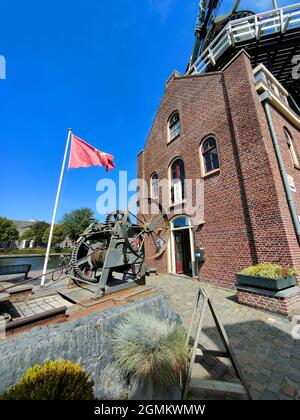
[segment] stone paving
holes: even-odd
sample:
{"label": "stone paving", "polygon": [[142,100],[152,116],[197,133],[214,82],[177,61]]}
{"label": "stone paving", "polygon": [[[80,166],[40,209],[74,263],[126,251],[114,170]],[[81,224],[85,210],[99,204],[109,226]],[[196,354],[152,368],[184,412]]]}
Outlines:
{"label": "stone paving", "polygon": [[[292,336],[293,324],[285,317],[238,304],[234,290],[226,290],[201,283],[194,279],[170,275],[164,275],[147,277],[147,284],[161,288],[169,295],[173,304],[181,316],[183,324],[188,329],[198,286],[203,286],[212,300],[216,311],[227,332],[242,371],[249,386],[253,399],[272,400],[300,400],[300,340],[294,340]],[[225,380],[231,382],[237,381],[230,363],[227,359],[211,357],[196,367],[194,375],[207,379]],[[202,343],[209,349],[222,349],[213,321],[207,311],[203,331]],[[226,394],[192,391],[190,398],[229,399],[240,399],[243,397]]]}
{"label": "stone paving", "polygon": [[[17,301],[12,304],[7,301],[0,304],[1,311],[8,313],[12,316],[12,319],[16,319],[42,313],[46,311],[56,309],[65,306],[68,308],[74,305],[61,297],[60,295],[52,295],[48,296],[41,296],[37,297],[31,296],[26,299],[21,301]],[[24,275],[8,275],[6,276],[1,276],[0,287],[0,293],[2,288],[13,286],[17,286],[24,281]],[[36,277],[41,275],[41,271],[31,271],[28,280],[25,285],[33,286],[33,290],[39,290],[41,279],[41,277],[37,278]],[[59,282],[54,282],[51,280],[51,276],[48,275],[46,279],[46,290],[51,291],[51,288],[56,287],[63,282],[66,282],[66,277],[62,276]],[[7,293],[11,292],[8,288]]]}
{"label": "stone paving", "polygon": [[22,318],[24,317],[42,313],[46,311],[66,306],[67,307],[71,307],[74,305],[61,297],[57,295],[58,296],[52,296],[37,298],[32,298],[29,300],[22,302],[18,302],[13,305]]}

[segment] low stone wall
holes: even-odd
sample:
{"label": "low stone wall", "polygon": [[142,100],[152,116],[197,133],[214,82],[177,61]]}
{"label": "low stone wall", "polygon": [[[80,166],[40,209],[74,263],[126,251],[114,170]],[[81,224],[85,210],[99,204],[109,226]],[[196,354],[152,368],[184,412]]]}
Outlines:
{"label": "low stone wall", "polygon": [[238,302],[252,307],[266,310],[271,312],[288,316],[292,315],[295,310],[300,308],[300,287],[293,287],[279,292],[275,292],[252,287],[242,286],[237,286],[237,292]]}
{"label": "low stone wall", "polygon": [[41,364],[46,360],[50,360],[58,358],[79,362],[95,382],[94,395],[96,399],[121,399],[126,398],[129,390],[128,385],[118,374],[114,365],[111,343],[111,332],[114,327],[129,311],[136,310],[154,313],[159,318],[180,323],[180,318],[171,305],[166,295],[160,291],[155,291],[152,295],[139,298],[132,302],[111,308],[102,312],[97,312],[85,317],[60,324],[41,327],[37,327],[28,332],[0,341],[0,395],[9,387],[17,382],[27,369],[37,364]]}

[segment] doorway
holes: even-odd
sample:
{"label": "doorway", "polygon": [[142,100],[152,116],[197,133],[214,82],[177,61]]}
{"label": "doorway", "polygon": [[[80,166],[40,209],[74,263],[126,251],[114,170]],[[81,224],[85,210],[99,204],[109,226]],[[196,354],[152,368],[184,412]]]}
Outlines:
{"label": "doorway", "polygon": [[175,274],[182,275],[186,275],[191,277],[196,275],[197,273],[194,272],[195,265],[194,248],[195,250],[194,241],[194,231],[189,217],[185,216],[181,216],[171,221],[171,230],[169,252],[169,271]]}

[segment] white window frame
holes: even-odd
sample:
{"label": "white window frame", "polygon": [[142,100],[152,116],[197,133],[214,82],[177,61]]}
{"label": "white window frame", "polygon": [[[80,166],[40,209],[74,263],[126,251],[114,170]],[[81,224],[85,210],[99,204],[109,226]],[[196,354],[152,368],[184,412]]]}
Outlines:
{"label": "white window frame", "polygon": [[[181,197],[182,197],[181,201],[175,202],[172,201],[172,194],[171,190],[173,186],[174,187],[173,183],[172,172],[172,167],[174,163],[178,160],[182,160],[184,166],[184,170],[185,180],[186,178],[186,170],[185,163],[182,157],[178,156],[171,161],[171,162],[169,166],[169,206],[170,208],[175,207],[177,207],[186,203],[186,197],[185,199],[186,190],[185,190],[183,195],[182,186],[181,187]],[[181,180],[177,179],[178,184],[180,180],[181,183]],[[175,195],[174,197],[175,200]],[[175,194],[175,190],[174,193]]]}
{"label": "white window frame", "polygon": [[[215,135],[212,134],[207,136],[201,141],[199,148],[200,160],[200,167],[201,177],[204,178],[212,174],[220,172],[220,167],[221,167],[219,151],[218,143],[217,139]],[[206,168],[203,153],[203,146],[206,140],[210,139],[208,138],[214,138],[216,145],[217,152],[219,164],[219,168],[214,169],[208,172],[207,173]]]}
{"label": "white window frame", "polygon": [[289,132],[285,127],[284,130],[285,136],[289,151],[292,161],[295,166],[299,167],[299,163],[297,155],[295,150],[294,145],[293,139]]}
{"label": "white window frame", "polygon": [[[181,135],[181,121],[180,114],[178,111],[174,111],[171,115],[168,120],[168,142],[170,142],[175,139]],[[173,117],[177,113],[179,118],[177,122],[172,125],[172,127],[170,127],[170,122]]]}
{"label": "white window frame", "polygon": [[[150,184],[151,198],[154,199],[158,199],[159,197],[159,180],[158,175],[157,173],[153,173],[150,179]],[[154,187],[153,183],[154,179],[156,179],[157,183],[156,188],[157,186],[157,195],[154,195]],[[157,180],[156,178],[153,177],[157,177]]]}
{"label": "white window frame", "polygon": [[[196,272],[195,259],[195,230],[192,224],[192,220],[189,216],[185,214],[180,215],[176,216],[169,222],[170,230],[169,240],[168,247],[168,271],[171,273],[176,275],[175,247],[174,242],[174,232],[182,230],[189,230],[190,246],[191,253],[192,275],[193,278],[198,277],[198,273]],[[177,219],[185,216],[188,220],[188,226],[176,228],[174,228],[174,223]]]}

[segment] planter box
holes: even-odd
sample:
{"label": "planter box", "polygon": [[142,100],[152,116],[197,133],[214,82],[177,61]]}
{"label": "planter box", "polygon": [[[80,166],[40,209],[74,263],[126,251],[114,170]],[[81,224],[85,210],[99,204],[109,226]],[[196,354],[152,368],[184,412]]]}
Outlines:
{"label": "planter box", "polygon": [[238,273],[236,276],[238,285],[242,285],[251,286],[259,288],[278,291],[292,287],[296,285],[296,276],[294,276],[287,278],[274,279],[256,276],[245,275]]}

